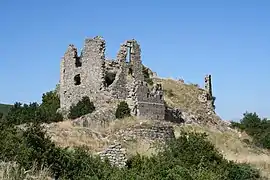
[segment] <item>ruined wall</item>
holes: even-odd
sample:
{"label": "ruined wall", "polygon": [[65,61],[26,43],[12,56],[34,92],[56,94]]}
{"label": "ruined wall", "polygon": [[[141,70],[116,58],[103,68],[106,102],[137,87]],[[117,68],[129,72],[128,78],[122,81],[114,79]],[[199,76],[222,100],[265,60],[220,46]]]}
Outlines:
{"label": "ruined wall", "polygon": [[116,61],[105,60],[105,42],[101,37],[96,37],[92,39],[86,39],[83,49],[80,56],[77,55],[77,50],[74,45],[70,45],[61,63],[60,92],[61,109],[65,109],[68,110],[71,105],[77,103],[84,96],[88,96],[95,104],[98,103],[98,108],[102,107],[110,98],[113,98],[127,101],[127,102],[132,110],[132,115],[139,116],[149,119],[163,120],[165,116],[165,109],[163,91],[160,84],[151,89],[150,90],[146,82],[144,82],[143,65],[141,59],[141,50],[139,45],[136,40],[129,40],[122,44],[118,53]]}
{"label": "ruined wall", "polygon": [[105,150],[104,151],[99,153],[101,159],[109,158],[108,159],[111,165],[115,166],[120,167],[120,168],[125,166],[127,161],[126,149],[122,148],[121,144],[117,143],[118,144],[111,145]]}
{"label": "ruined wall", "polygon": [[158,85],[151,89],[149,88],[146,82],[144,82],[143,67],[141,59],[141,50],[139,45],[136,40],[131,40],[126,42],[127,46],[130,50],[130,62],[129,66],[128,71],[132,78],[128,85],[128,89],[129,91],[127,100],[130,107],[133,115],[135,115],[149,119],[164,120],[165,114],[165,109],[163,93],[162,87]]}
{"label": "ruined wall", "polygon": [[205,85],[204,83],[204,88],[198,98],[200,102],[204,104],[205,108],[208,113],[209,114],[213,113],[215,110],[214,102],[214,98],[212,94],[212,88],[211,75],[206,75],[204,79],[205,81],[204,80]]}
{"label": "ruined wall", "polygon": [[141,139],[147,140],[151,142],[157,141],[164,142],[175,138],[174,131],[173,127],[168,125],[156,124],[151,125],[147,124],[139,124],[132,127],[124,129],[123,129],[116,133],[116,135],[122,138],[123,140],[128,141],[132,140]]}
{"label": "ruined wall", "polygon": [[160,84],[157,84],[150,90],[146,82],[141,82],[141,83],[137,89],[136,93],[137,101],[138,116],[153,120],[164,120],[165,116],[165,107],[163,91]]}
{"label": "ruined wall", "polygon": [[136,40],[129,40],[131,41],[127,41],[127,45],[130,49],[130,63],[132,71],[132,75],[133,75],[136,81],[143,81],[144,79],[143,72],[143,68],[141,58],[141,51],[140,46],[137,42]]}
{"label": "ruined wall", "polygon": [[117,59],[116,61],[119,65],[119,69],[116,75],[115,80],[111,86],[112,96],[118,99],[122,99],[124,100],[126,99],[128,94],[127,83],[127,79],[128,67],[126,63],[127,53],[127,46],[126,44],[122,44],[120,47],[120,49],[117,55]]}
{"label": "ruined wall", "polygon": [[86,39],[80,58],[77,54],[77,50],[74,45],[69,45],[68,49],[63,58],[61,63],[60,82],[60,96],[61,108],[68,109],[73,103],[77,103],[83,96],[87,96],[91,97],[91,93],[96,93],[104,88],[104,63],[105,55],[104,57],[105,49],[105,42],[101,37],[96,37],[92,39]]}
{"label": "ruined wall", "polygon": [[209,94],[209,99],[212,99],[212,82],[211,75],[206,75],[205,78],[205,88],[206,92]]}

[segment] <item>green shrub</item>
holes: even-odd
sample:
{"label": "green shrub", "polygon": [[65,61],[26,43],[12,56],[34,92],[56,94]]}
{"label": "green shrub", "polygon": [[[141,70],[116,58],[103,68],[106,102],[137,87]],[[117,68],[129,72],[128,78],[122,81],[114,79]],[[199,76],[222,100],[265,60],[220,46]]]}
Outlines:
{"label": "green shrub", "polygon": [[12,125],[16,125],[33,122],[41,122],[46,123],[62,121],[63,120],[63,116],[61,114],[57,113],[57,109],[60,108],[60,100],[56,93],[52,91],[51,91],[44,94],[43,94],[42,98],[42,102],[39,106],[39,104],[35,102],[27,104],[23,104],[19,102],[16,102],[9,110],[7,114],[3,119],[1,123],[4,124]]}
{"label": "green shrub", "polygon": [[229,170],[228,177],[228,179],[247,180],[252,180],[259,179],[260,177],[259,171],[255,169],[251,168],[251,166],[247,164],[236,164],[232,162],[230,162],[227,169]]}
{"label": "green shrub", "polygon": [[240,121],[240,123],[236,122],[231,122],[231,127],[240,129],[240,130],[244,131],[249,135],[253,137],[255,145],[257,145],[257,146],[270,149],[270,121],[266,119],[261,119],[255,112],[253,113],[246,112],[242,115],[244,116]]}
{"label": "green shrub", "polygon": [[10,108],[10,109],[6,117],[5,118],[5,123],[17,125],[25,123],[32,122],[37,120],[35,111],[36,112],[37,112],[39,107],[39,104],[37,103],[24,104],[17,102]]}
{"label": "green shrub", "polygon": [[0,112],[0,121],[3,117],[3,114],[4,113]]}
{"label": "green shrub", "polygon": [[58,122],[63,120],[63,116],[59,113],[57,113],[57,111],[60,107],[60,101],[59,96],[58,96],[56,91],[49,91],[51,92],[44,93],[42,96],[42,103],[40,106],[39,114],[42,119],[42,122],[48,122],[46,123],[53,122]]}
{"label": "green shrub", "polygon": [[206,140],[206,135],[197,133],[184,133],[177,139],[171,141],[165,146],[163,151],[160,151],[155,155],[148,157],[137,154],[129,159],[126,167],[122,169],[110,166],[108,161],[103,161],[97,156],[90,155],[84,148],[72,148],[74,149],[56,147],[54,143],[50,141],[50,138],[45,135],[46,133],[39,124],[32,124],[24,131],[17,129],[13,127],[9,127],[0,132],[0,160],[5,161],[17,161],[22,168],[28,170],[34,165],[41,169],[43,164],[44,168],[49,168],[56,179],[72,179],[76,180],[82,179],[111,180],[134,179],[148,180],[157,179],[165,179],[193,180],[191,179],[203,180],[207,179],[214,180],[254,180],[259,178],[258,171],[245,164],[237,164],[233,162],[229,162],[221,156],[210,142]]}
{"label": "green shrub", "polygon": [[120,119],[126,117],[131,116],[130,111],[131,113],[131,111],[128,105],[125,101],[123,101],[119,103],[115,113],[116,118]]}
{"label": "green shrub", "polygon": [[82,116],[83,115],[91,113],[95,110],[95,106],[94,106],[93,102],[90,101],[89,97],[86,96],[82,98],[83,99],[79,101],[76,105],[72,105],[70,108],[69,117],[71,119],[75,119]]}

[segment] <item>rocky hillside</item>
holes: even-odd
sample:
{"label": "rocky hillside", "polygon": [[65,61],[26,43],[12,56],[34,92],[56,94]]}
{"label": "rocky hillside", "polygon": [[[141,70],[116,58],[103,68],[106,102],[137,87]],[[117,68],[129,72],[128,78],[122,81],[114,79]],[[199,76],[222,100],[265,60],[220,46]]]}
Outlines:
{"label": "rocky hillside", "polygon": [[112,143],[119,142],[127,151],[127,156],[133,155],[138,153],[150,156],[156,152],[155,139],[163,140],[171,137],[170,127],[172,127],[175,136],[178,137],[181,131],[197,131],[207,133],[210,141],[214,144],[227,159],[239,162],[244,162],[249,163],[260,170],[263,175],[270,178],[270,156],[268,151],[245,143],[245,139],[253,140],[246,135],[229,128],[228,123],[221,120],[221,118],[214,114],[209,113],[204,106],[204,104],[199,101],[198,98],[202,90],[198,86],[191,84],[186,84],[177,80],[153,78],[154,82],[158,82],[162,84],[165,92],[165,99],[168,106],[175,108],[181,109],[183,118],[185,122],[180,124],[164,121],[152,121],[145,119],[141,119],[127,118],[119,120],[115,120],[103,125],[91,127],[76,126],[73,121],[67,121],[46,125],[49,134],[58,145],[63,147],[84,146],[94,153],[98,153],[109,147]]}

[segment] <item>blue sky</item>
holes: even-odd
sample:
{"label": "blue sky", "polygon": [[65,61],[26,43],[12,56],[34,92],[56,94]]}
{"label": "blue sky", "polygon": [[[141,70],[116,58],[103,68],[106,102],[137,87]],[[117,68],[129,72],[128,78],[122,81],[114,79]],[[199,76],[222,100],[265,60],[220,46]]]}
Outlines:
{"label": "blue sky", "polygon": [[100,35],[105,38],[107,45],[106,55],[111,58],[115,57],[121,43],[127,39],[137,38],[142,47],[142,59],[145,64],[163,77],[183,78],[188,82],[196,83],[203,85],[204,75],[210,73],[213,79],[213,92],[216,97],[217,112],[223,119],[239,119],[246,110],[255,112],[264,117],[270,117],[270,1],[264,0],[257,1],[253,0],[191,0],[187,1],[177,0],[144,0],[128,1],[116,0],[112,1],[92,0],[71,1],[65,0],[48,0],[44,1],[30,0],[19,1],[11,0],[1,0],[0,5],[1,10],[0,47],[1,61],[0,70],[1,74],[0,103],[13,103],[17,101],[26,103],[36,101],[40,102],[42,93],[53,89],[59,80],[59,73],[60,60],[69,44],[75,44],[80,50],[85,38]]}

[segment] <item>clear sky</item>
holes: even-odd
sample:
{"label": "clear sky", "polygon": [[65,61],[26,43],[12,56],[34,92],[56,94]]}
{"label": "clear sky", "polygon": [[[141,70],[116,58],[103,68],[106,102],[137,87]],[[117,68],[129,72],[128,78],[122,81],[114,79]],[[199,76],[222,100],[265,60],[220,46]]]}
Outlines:
{"label": "clear sky", "polygon": [[213,82],[213,92],[216,97],[217,113],[226,120],[240,118],[246,110],[255,112],[264,117],[270,117],[270,0],[264,0],[173,0],[138,0],[134,1],[122,0],[82,0],[78,1],[64,0],[48,0],[44,1],[30,0],[19,1],[11,0],[1,0],[0,5],[0,16],[1,20],[0,29],[0,70],[1,74],[0,103],[13,103],[17,101],[26,103],[36,101],[40,102],[42,93],[53,89],[59,80],[60,70],[60,60],[69,44],[75,44],[80,50],[85,38],[100,35],[105,38],[107,45],[106,55],[111,58],[115,57],[121,43],[128,39],[136,38],[142,46],[142,59],[145,65],[157,72],[159,76],[164,77],[183,78],[187,82],[197,83],[203,85],[205,74],[212,74]]}

